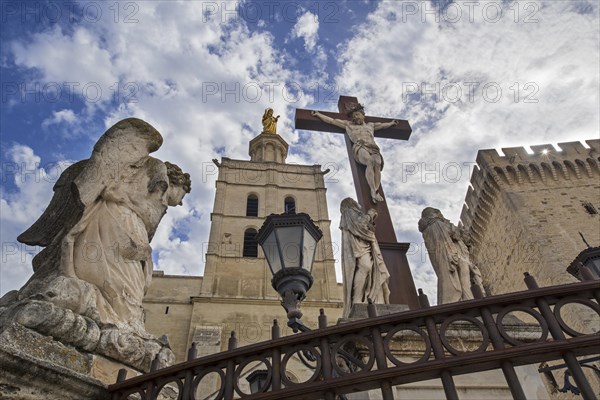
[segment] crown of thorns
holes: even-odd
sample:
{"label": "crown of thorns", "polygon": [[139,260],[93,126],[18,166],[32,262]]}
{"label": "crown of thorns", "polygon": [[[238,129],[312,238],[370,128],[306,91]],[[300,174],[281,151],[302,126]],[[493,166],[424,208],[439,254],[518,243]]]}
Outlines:
{"label": "crown of thorns", "polygon": [[347,116],[351,117],[353,113],[359,111],[364,113],[364,107],[359,103],[346,103],[345,107],[346,109]]}

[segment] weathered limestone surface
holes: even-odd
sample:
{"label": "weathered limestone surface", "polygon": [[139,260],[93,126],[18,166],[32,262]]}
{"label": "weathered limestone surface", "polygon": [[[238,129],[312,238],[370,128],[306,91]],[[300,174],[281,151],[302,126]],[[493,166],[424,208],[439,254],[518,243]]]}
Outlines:
{"label": "weathered limestone surface", "polygon": [[490,294],[499,294],[525,289],[522,279],[523,272],[529,272],[535,276],[541,287],[574,282],[574,278],[565,271],[567,267],[585,246],[579,235],[580,231],[592,246],[600,245],[600,214],[589,214],[583,203],[589,203],[600,211],[600,140],[587,140],[588,149],[578,142],[558,144],[563,152],[557,152],[551,144],[531,146],[535,154],[528,154],[524,148],[514,148],[502,149],[505,155],[501,156],[494,150],[481,150],[477,157],[478,169],[474,170],[461,216],[462,225],[469,231],[473,239],[473,253],[484,277],[484,285]]}
{"label": "weathered limestone surface", "polygon": [[[3,331],[0,337],[0,398],[15,400],[54,400],[109,399],[105,384],[99,379],[99,375],[106,374],[105,368],[90,354],[79,352],[48,337],[23,327],[18,324],[14,324]],[[117,375],[113,375],[110,380],[115,381]]]}

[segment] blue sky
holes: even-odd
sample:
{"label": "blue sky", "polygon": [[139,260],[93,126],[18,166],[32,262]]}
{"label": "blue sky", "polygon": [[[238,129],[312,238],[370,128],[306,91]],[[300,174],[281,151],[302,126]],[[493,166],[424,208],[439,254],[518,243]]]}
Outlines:
{"label": "blue sky", "polygon": [[[147,120],[163,134],[165,143],[155,156],[178,164],[193,177],[193,190],[182,206],[169,211],[152,243],[157,267],[171,274],[202,274],[216,175],[211,160],[216,157],[247,159],[248,141],[260,132],[262,111],[269,106],[282,116],[277,130],[290,145],[289,162],[321,165],[332,170],[326,177],[331,224],[337,227],[340,200],[354,194],[342,137],[294,130],[294,108],[335,110],[339,94],[358,96],[369,114],[410,120],[414,133],[408,142],[379,141],[386,162],[382,178],[399,240],[413,243],[410,260],[416,283],[435,299],[435,276],[426,259],[417,226],[421,210],[428,205],[442,209],[446,217],[457,223],[477,150],[599,138],[599,28],[598,1],[482,1],[474,2],[366,1],[259,1],[225,2],[219,1],[23,2],[1,0],[0,66],[2,91],[0,118],[2,168],[1,203],[2,263],[0,267],[0,293],[21,287],[31,273],[30,259],[36,250],[17,243],[15,237],[37,219],[48,203],[58,175],[69,163],[89,157],[93,144],[107,128],[120,119],[133,116]],[[339,240],[337,229],[333,229],[333,241]]]}

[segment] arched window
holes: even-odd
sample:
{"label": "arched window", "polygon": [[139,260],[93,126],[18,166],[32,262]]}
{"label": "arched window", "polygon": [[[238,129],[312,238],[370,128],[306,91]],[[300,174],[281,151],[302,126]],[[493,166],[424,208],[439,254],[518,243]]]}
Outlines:
{"label": "arched window", "polygon": [[252,194],[247,197],[247,203],[246,216],[258,216],[258,198],[256,195]]}
{"label": "arched window", "polygon": [[244,233],[243,257],[249,257],[256,258],[258,254],[258,245],[256,239],[257,231],[252,228],[248,228]]}
{"label": "arched window", "polygon": [[296,207],[294,198],[290,197],[286,197],[284,201],[284,212],[290,214],[295,214],[296,212]]}

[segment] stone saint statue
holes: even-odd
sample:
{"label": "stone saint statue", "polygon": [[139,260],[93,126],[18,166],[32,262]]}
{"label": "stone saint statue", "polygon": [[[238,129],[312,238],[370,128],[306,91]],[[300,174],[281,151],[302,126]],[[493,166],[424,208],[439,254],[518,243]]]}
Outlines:
{"label": "stone saint statue", "polygon": [[444,304],[463,300],[474,299],[470,288],[472,281],[482,287],[481,273],[476,265],[471,261],[468,246],[469,240],[464,231],[447,220],[438,209],[427,207],[423,211],[418,224],[419,230],[422,234],[433,267],[438,278],[438,304]]}
{"label": "stone saint statue", "polygon": [[352,148],[355,161],[366,167],[365,176],[370,189],[371,198],[374,204],[384,200],[377,192],[380,186],[381,178],[381,172],[384,162],[379,149],[374,139],[374,131],[382,129],[386,129],[399,123],[397,120],[386,123],[377,123],[365,122],[365,115],[363,106],[359,104],[346,105],[346,111],[350,120],[335,119],[327,116],[317,111],[311,111],[311,114],[319,118],[325,122],[343,128],[353,144]]}
{"label": "stone saint statue", "polygon": [[[90,158],[71,165],[63,172],[54,187],[54,196],[42,216],[26,231],[18,237],[19,242],[46,247],[33,259],[33,276],[18,292],[9,294],[0,300],[0,327],[11,320],[61,341],[117,360],[143,370],[147,369],[157,352],[165,352],[164,363],[172,362],[172,354],[166,343],[161,343],[144,330],[142,300],[150,284],[153,268],[150,242],[169,206],[180,205],[183,198],[191,189],[190,177],[176,165],[153,158],[149,154],[159,149],[163,140],[159,132],[142,120],[130,118],[116,123],[96,143]],[[55,319],[61,321],[57,330]],[[81,323],[87,330],[81,330]]]}
{"label": "stone saint statue", "polygon": [[271,108],[267,108],[264,113],[262,119],[263,129],[263,133],[267,133],[276,134],[277,122],[280,117],[279,115],[275,117],[273,115],[273,109]]}
{"label": "stone saint statue", "polygon": [[389,292],[388,283],[390,275],[386,267],[374,233],[375,229],[374,221],[378,214],[371,208],[367,213],[363,212],[360,205],[351,198],[347,198],[342,201],[340,208],[341,214],[340,228],[342,232],[342,259],[344,302],[344,318],[348,317],[353,304],[366,303],[370,299],[376,304],[389,304]]}

